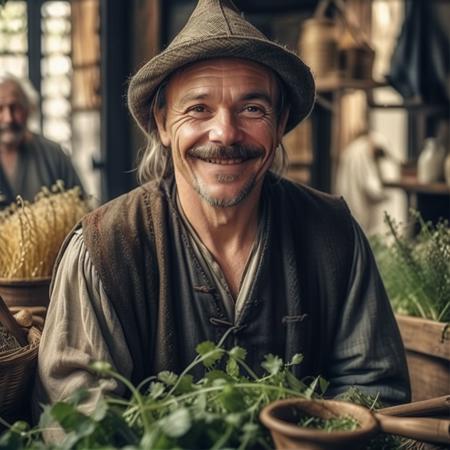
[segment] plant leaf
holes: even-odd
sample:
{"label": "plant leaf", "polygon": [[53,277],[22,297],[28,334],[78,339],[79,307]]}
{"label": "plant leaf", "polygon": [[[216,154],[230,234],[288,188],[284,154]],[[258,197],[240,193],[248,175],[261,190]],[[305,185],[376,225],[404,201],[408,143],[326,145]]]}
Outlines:
{"label": "plant leaf", "polygon": [[202,362],[205,367],[209,368],[213,366],[213,365],[220,360],[224,352],[222,348],[218,347],[211,341],[205,341],[197,345],[196,350],[199,355],[203,357]]}
{"label": "plant leaf", "polygon": [[290,388],[300,393],[304,391],[306,389],[306,385],[300,380],[291,372],[287,370],[286,373],[286,380]]}
{"label": "plant leaf", "polygon": [[165,386],[163,383],[157,382],[152,382],[150,385],[149,390],[149,394],[150,398],[154,399],[158,399],[159,398],[164,394],[165,390]]}
{"label": "plant leaf", "polygon": [[158,374],[157,378],[164,383],[169,386],[174,386],[178,379],[178,376],[174,373],[170,371],[163,371]]}
{"label": "plant leaf", "polygon": [[294,354],[290,361],[289,365],[299,365],[303,360],[304,359],[303,354],[297,353],[298,354]]}
{"label": "plant leaf", "polygon": [[232,377],[238,377],[239,375],[239,367],[237,361],[233,358],[229,358],[226,365],[226,373]]}
{"label": "plant leaf", "polygon": [[225,381],[226,382],[231,382],[232,378],[225,372],[224,371],[215,369],[207,372],[204,379],[207,381],[206,385],[213,384],[214,384],[215,380],[216,380],[220,379]]}
{"label": "plant leaf", "polygon": [[51,409],[51,414],[54,419],[61,425],[66,432],[73,431],[77,431],[84,427],[84,425],[90,422],[90,418],[86,415],[78,411],[73,405],[63,402],[58,402],[53,405]]}
{"label": "plant leaf", "polygon": [[174,392],[176,395],[187,393],[192,391],[193,389],[193,376],[189,374],[183,376],[179,379],[178,384]]}
{"label": "plant leaf", "polygon": [[261,365],[270,375],[274,375],[280,372],[280,371],[283,366],[283,362],[281,358],[272,354],[267,354],[269,355],[265,355],[265,359],[261,364]]}
{"label": "plant leaf", "polygon": [[191,427],[191,418],[188,409],[184,407],[176,410],[166,417],[160,421],[163,432],[170,437],[177,438],[182,436],[188,432]]}
{"label": "plant leaf", "polygon": [[323,377],[319,377],[319,383],[320,391],[322,395],[325,394],[325,393],[328,388],[330,383],[325,379]]}
{"label": "plant leaf", "polygon": [[229,356],[232,358],[238,359],[245,360],[247,355],[247,351],[243,348],[238,346],[234,346],[229,352]]}

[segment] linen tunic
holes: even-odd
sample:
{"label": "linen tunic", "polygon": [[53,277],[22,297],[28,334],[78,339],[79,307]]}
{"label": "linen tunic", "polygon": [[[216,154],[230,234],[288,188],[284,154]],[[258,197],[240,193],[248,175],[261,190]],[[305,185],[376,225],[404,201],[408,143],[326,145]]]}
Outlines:
{"label": "linen tunic", "polygon": [[35,196],[43,186],[49,187],[56,183],[57,180],[62,180],[66,189],[78,186],[83,190],[81,182],[69,158],[58,144],[36,134],[32,134],[31,139],[22,145],[19,151],[17,163],[17,172],[13,182],[9,181],[0,164],[0,209],[14,202],[17,195],[21,195],[24,200],[33,201]]}
{"label": "linen tunic", "polygon": [[[126,334],[140,328],[137,323],[123,323],[112,304],[86,245],[82,230],[77,230],[71,238],[60,261],[53,283],[52,298],[40,347],[39,364],[36,398],[42,403],[58,401],[68,396],[78,387],[88,387],[92,395],[83,407],[90,411],[101,392],[113,392],[122,396],[125,388],[110,380],[105,380],[99,385],[96,378],[85,367],[92,360],[103,360],[109,362],[119,372],[128,378],[132,378],[138,362]],[[350,219],[352,250],[346,291],[342,294],[346,301],[339,310],[339,317],[314,317],[311,326],[316,327],[321,322],[336,322],[328,348],[315,348],[311,345],[304,349],[309,354],[320,353],[320,358],[309,359],[313,362],[318,359],[327,363],[319,365],[330,384],[329,395],[334,395],[352,386],[356,386],[371,394],[380,393],[382,399],[388,403],[404,402],[409,400],[409,386],[405,358],[400,336],[372,255],[366,239],[355,221]],[[145,186],[140,190],[151,194],[149,199],[161,194],[162,204],[169,205],[169,233],[172,249],[166,253],[174,252],[178,257],[172,268],[174,272],[181,271],[187,258],[196,259],[188,248],[193,243],[193,236],[183,241],[191,232],[181,219],[175,203],[170,197],[170,188],[159,193]],[[285,238],[286,230],[275,230],[271,224],[278,194],[267,204],[268,224],[263,228],[261,240],[277,231]],[[272,336],[260,336],[259,341],[269,339],[262,347],[270,350],[270,340],[278,341],[283,334],[288,339],[302,334],[283,330],[272,329]],[[203,321],[187,324],[182,320],[186,330],[179,333],[208,334],[207,325]],[[124,204],[130,205],[129,197],[114,202],[131,221],[135,221],[134,209],[124,210]],[[270,285],[284,281],[271,280],[269,273],[264,278],[264,289],[270,292]],[[284,180],[278,187],[269,187],[277,193],[279,189],[297,190]],[[253,257],[265,259],[264,245],[255,245],[258,249]],[[282,320],[302,322],[303,316],[284,315]],[[183,274],[188,285],[196,275],[191,269]],[[243,299],[243,312],[251,307],[252,298]],[[184,293],[180,286],[173,286],[182,300]],[[330,315],[335,315],[336,305],[329,304]],[[274,307],[283,307],[278,299],[273,299]],[[292,280],[288,280],[286,289],[293,291]],[[190,349],[177,356],[189,358]],[[134,270],[127,266],[124,254],[124,271]],[[111,233],[113,240],[124,238]],[[180,317],[174,316],[171,320],[180,323]],[[281,248],[276,251],[289,253],[288,249]],[[160,364],[159,369],[173,369]],[[264,309],[265,305],[259,304],[256,309]],[[125,306],[132,299],[124,299]],[[308,191],[314,198],[318,194]],[[145,240],[138,245],[147,246]],[[307,368],[317,368],[311,363]],[[141,378],[149,373],[141,373]]]}

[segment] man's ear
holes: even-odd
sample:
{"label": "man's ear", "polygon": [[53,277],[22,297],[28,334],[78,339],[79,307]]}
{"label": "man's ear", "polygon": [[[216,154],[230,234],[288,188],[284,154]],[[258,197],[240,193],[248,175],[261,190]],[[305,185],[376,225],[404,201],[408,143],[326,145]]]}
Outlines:
{"label": "man's ear", "polygon": [[164,146],[165,147],[169,147],[170,145],[170,136],[167,130],[166,125],[166,115],[164,109],[160,109],[153,112],[155,121],[156,123],[161,142]]}
{"label": "man's ear", "polygon": [[280,118],[278,122],[277,135],[278,141],[281,142],[284,135],[287,122],[289,116],[290,108],[286,106],[281,113]]}

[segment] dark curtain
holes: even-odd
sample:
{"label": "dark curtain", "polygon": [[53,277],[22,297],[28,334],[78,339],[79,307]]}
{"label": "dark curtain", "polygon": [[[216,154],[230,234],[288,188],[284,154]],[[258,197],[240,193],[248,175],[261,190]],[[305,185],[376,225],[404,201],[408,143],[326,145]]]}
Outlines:
{"label": "dark curtain", "polygon": [[427,104],[450,104],[450,39],[448,31],[445,27],[449,27],[442,18],[442,13],[450,14],[450,3],[446,3],[431,1],[406,1],[405,6],[405,20],[395,49],[392,57],[390,72],[387,78],[391,85],[406,99],[416,99]]}

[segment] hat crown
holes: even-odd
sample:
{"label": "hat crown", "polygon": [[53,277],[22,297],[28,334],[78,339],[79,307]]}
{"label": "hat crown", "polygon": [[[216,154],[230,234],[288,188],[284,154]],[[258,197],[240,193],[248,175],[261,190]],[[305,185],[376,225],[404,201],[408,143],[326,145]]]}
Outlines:
{"label": "hat crown", "polygon": [[175,47],[187,45],[191,42],[227,36],[239,36],[257,39],[267,39],[265,35],[244,19],[232,1],[226,0],[199,0],[197,5],[185,26],[172,41],[167,49],[172,49]]}
{"label": "hat crown", "polygon": [[315,91],[314,80],[309,69],[296,54],[272,41],[241,16],[239,11],[231,0],[200,0],[184,27],[172,41],[168,47],[145,64],[131,79],[128,91],[128,101],[131,112],[144,133],[156,130],[151,106],[159,86],[173,73],[184,66],[200,61],[217,58],[240,58],[256,62],[273,70],[280,78],[286,88],[290,107],[286,130],[290,130],[309,114],[314,103]]}

